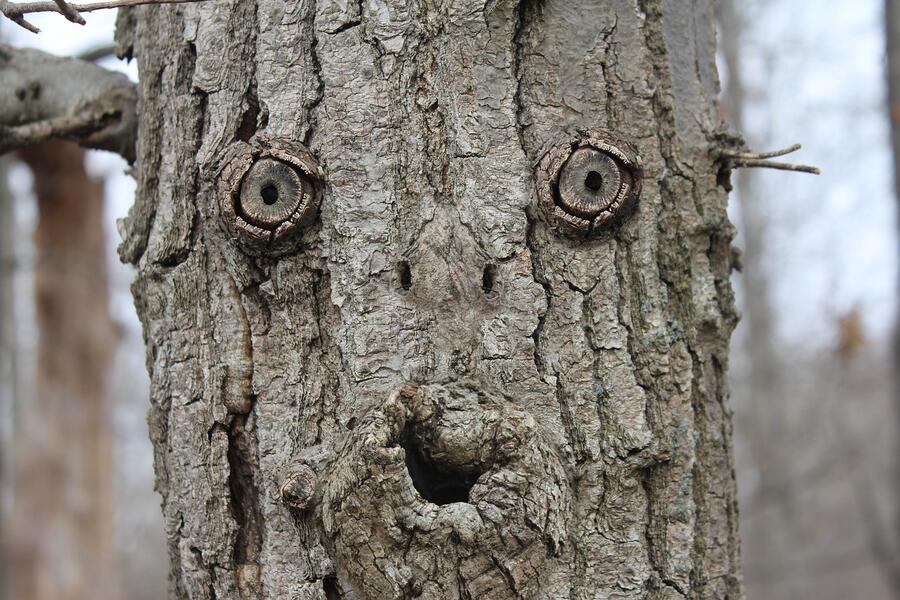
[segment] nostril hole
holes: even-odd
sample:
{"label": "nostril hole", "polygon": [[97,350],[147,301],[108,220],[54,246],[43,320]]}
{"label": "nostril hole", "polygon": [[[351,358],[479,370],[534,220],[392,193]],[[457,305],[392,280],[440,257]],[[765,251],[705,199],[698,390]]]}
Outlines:
{"label": "nostril hole", "polygon": [[323,591],[327,600],[340,600],[343,596],[343,591],[336,577],[334,576],[326,576],[322,581]]}
{"label": "nostril hole", "polygon": [[412,276],[410,266],[407,261],[400,261],[397,266],[397,276],[400,289],[405,292],[410,290],[412,285]]}
{"label": "nostril hole", "polygon": [[264,203],[268,205],[273,205],[278,201],[279,197],[279,193],[277,188],[273,185],[270,184],[263,186],[260,193]]}
{"label": "nostril hole", "polygon": [[489,299],[497,298],[498,294],[495,288],[496,286],[496,277],[497,273],[496,266],[492,264],[487,264],[484,269],[482,280],[482,289],[485,295]]}
{"label": "nostril hole", "polygon": [[405,452],[405,462],[412,481],[415,488],[423,498],[429,502],[439,505],[444,505],[456,502],[468,502],[470,491],[477,481],[481,473],[450,468],[437,464],[433,459],[429,448],[416,440],[412,431],[408,427],[403,433],[400,443]]}

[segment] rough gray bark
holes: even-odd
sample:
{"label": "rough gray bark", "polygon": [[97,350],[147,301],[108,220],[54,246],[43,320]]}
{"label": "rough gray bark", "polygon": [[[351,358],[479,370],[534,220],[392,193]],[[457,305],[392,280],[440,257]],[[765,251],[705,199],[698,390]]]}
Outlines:
{"label": "rough gray bark", "polygon": [[[742,597],[726,377],[728,340],[735,320],[730,282],[732,228],[725,215],[726,194],[718,185],[715,41],[711,3],[588,1],[219,1],[209,4],[135,10],[121,17],[118,42],[134,50],[141,71],[137,199],[119,252],[139,268],[134,293],[144,328],[152,379],[150,425],[170,547],[172,596],[179,598],[738,598]],[[534,166],[559,141],[604,131],[636,148],[643,165],[642,191],[633,212],[585,237],[566,230],[537,207]],[[283,246],[232,227],[241,210],[221,210],[219,193],[245,194],[231,172],[272,155],[266,140],[307,146],[322,170],[318,214]],[[258,224],[269,217],[256,211],[244,217]]]}

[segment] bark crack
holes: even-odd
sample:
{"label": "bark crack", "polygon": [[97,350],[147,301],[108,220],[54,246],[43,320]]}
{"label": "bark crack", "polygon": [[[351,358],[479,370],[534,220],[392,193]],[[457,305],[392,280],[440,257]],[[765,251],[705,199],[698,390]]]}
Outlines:
{"label": "bark crack", "polygon": [[[317,81],[316,94],[308,106],[309,124],[304,136],[303,142],[307,147],[311,147],[311,143],[316,129],[318,125],[318,110],[325,97],[325,83],[322,72],[322,67],[318,52],[319,41],[316,24],[316,16],[311,19],[310,26],[311,45],[310,50],[313,75]],[[313,0],[312,7],[312,14],[317,16],[318,0]]]}
{"label": "bark crack", "polygon": [[516,24],[512,38],[513,44],[513,76],[516,83],[516,87],[513,97],[513,101],[515,108],[515,124],[519,144],[525,156],[530,158],[525,138],[526,127],[524,116],[524,104],[522,99],[523,89],[523,68],[525,56],[524,39],[526,24],[525,5],[531,0],[518,0],[515,14]]}

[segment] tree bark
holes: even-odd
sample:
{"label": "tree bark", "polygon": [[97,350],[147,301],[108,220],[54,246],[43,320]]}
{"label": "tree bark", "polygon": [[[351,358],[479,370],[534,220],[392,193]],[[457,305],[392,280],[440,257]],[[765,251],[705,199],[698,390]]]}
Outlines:
{"label": "tree bark", "polygon": [[105,383],[118,336],[110,315],[103,220],[103,182],[89,177],[84,168],[84,150],[65,142],[50,142],[21,151],[20,155],[34,173],[39,219],[35,235],[36,261],[34,277],[38,337],[35,398],[20,404],[15,431],[15,465],[11,596],[19,600],[116,599],[111,496],[111,428]]}
{"label": "tree bark", "polygon": [[[172,596],[178,598],[495,598],[740,598],[739,549],[726,377],[728,340],[736,319],[730,285],[732,227],[726,216],[726,194],[718,184],[715,40],[711,3],[570,1],[337,2],[219,0],[198,5],[139,9],[122,15],[117,37],[139,60],[138,192],[119,253],[139,269],[133,289],[147,344],[151,386],[150,429],[169,540]],[[626,190],[609,208],[617,218],[584,226],[544,193],[564,184],[546,170],[577,147],[615,169],[582,184],[591,191],[618,178]],[[263,226],[286,193],[298,206],[284,234]]]}

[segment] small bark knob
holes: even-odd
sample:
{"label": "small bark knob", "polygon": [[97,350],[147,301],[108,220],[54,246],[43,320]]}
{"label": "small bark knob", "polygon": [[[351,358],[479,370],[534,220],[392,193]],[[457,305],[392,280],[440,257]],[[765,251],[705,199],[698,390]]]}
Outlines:
{"label": "small bark knob", "polygon": [[301,510],[306,509],[310,504],[315,494],[318,483],[318,477],[311,467],[307,465],[300,465],[286,477],[281,486],[280,490],[282,503],[290,508]]}

